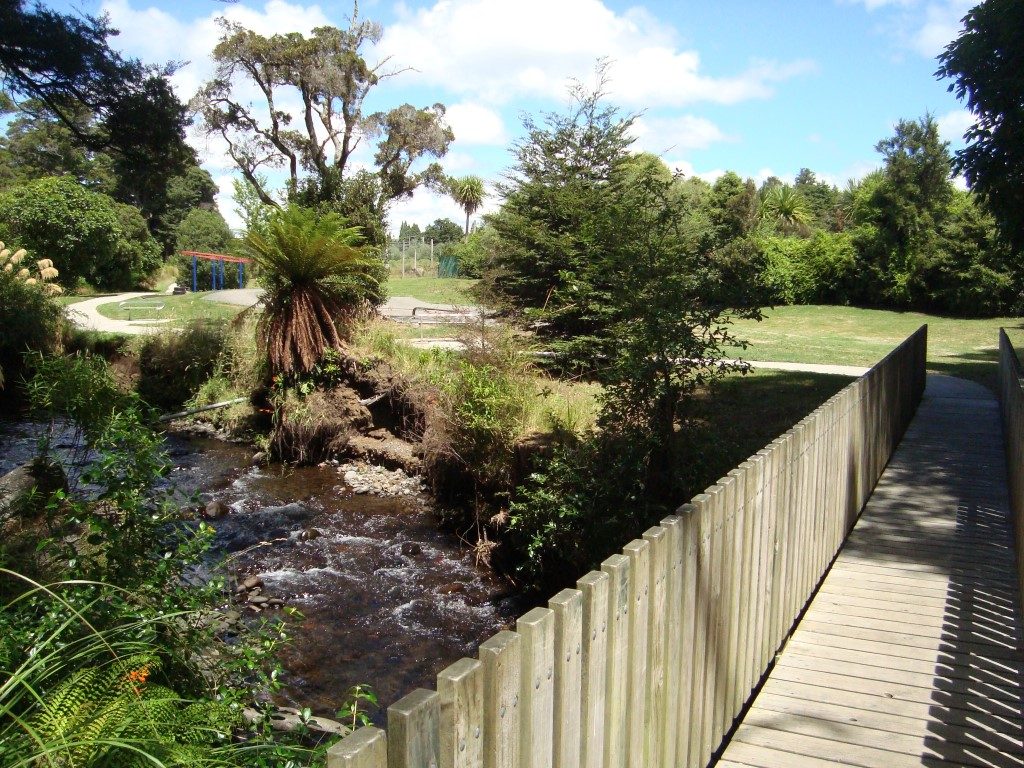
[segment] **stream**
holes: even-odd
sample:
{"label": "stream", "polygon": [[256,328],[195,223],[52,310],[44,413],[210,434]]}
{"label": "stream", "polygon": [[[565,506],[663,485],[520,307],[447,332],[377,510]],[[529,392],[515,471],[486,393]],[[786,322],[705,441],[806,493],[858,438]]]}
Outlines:
{"label": "stream", "polygon": [[[216,531],[214,557],[227,557],[228,568],[242,577],[256,575],[263,581],[262,594],[299,609],[305,619],[290,622],[291,643],[281,654],[286,673],[279,703],[309,708],[330,718],[355,684],[370,684],[384,708],[418,686],[434,688],[436,673],[462,656],[474,656],[478,643],[512,623],[521,610],[520,602],[491,571],[477,565],[469,548],[452,535],[442,532],[429,496],[419,490],[395,497],[354,493],[341,468],[329,463],[319,467],[253,466],[251,448],[218,440],[170,433],[165,440],[173,467],[168,480],[178,491],[227,504],[230,513],[211,522]],[[0,422],[0,474],[32,458],[37,426],[20,422]],[[409,489],[419,486],[413,479],[401,484]]]}

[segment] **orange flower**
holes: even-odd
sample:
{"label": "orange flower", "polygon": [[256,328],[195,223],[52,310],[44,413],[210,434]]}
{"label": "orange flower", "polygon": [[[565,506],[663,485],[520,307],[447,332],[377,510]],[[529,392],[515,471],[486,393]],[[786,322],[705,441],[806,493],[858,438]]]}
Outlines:
{"label": "orange flower", "polygon": [[128,681],[133,684],[133,687],[138,694],[139,692],[138,686],[144,684],[147,680],[150,673],[150,669],[149,665],[145,665],[137,669],[130,671],[127,676]]}

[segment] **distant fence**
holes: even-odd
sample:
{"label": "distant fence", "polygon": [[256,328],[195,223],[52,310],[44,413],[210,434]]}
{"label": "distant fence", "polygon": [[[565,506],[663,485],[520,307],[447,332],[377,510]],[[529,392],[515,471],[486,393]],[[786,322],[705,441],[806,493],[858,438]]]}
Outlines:
{"label": "distant fence", "polygon": [[922,327],[875,367],[711,487],[578,581],[578,589],[567,589],[519,619],[515,632],[503,631],[481,644],[478,659],[463,658],[437,675],[437,691],[416,690],[388,709],[388,731],[364,727],[335,745],[328,754],[328,768],[694,768],[706,765],[789,632],[860,512],[919,403],[924,388],[927,327]]}
{"label": "distant fence", "polygon": [[1000,329],[999,391],[1006,456],[1011,508],[1014,520],[1015,544],[1018,560],[1018,582],[1024,592],[1024,507],[1024,470],[1021,465],[1024,460],[1024,389],[1022,385],[1023,370],[1018,356],[1004,330]]}

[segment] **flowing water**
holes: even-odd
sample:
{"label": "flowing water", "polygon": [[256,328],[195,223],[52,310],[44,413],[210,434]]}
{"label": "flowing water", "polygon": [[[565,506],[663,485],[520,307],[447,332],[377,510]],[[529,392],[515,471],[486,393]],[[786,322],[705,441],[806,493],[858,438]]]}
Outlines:
{"label": "flowing water", "polygon": [[[227,556],[227,567],[241,576],[258,575],[264,581],[263,595],[282,598],[306,617],[291,627],[292,642],[282,655],[287,674],[282,703],[311,707],[315,713],[330,716],[354,684],[372,685],[384,707],[417,686],[433,687],[436,673],[463,655],[473,655],[480,642],[513,621],[521,607],[498,579],[475,563],[471,551],[455,537],[438,530],[439,520],[427,496],[383,497],[353,494],[337,467],[252,466],[252,449],[217,440],[171,435],[166,439],[173,467],[169,480],[184,493],[200,493],[230,506],[230,514],[211,523],[217,529],[216,554]],[[0,423],[0,471],[6,471],[31,457],[35,431],[30,424]]]}

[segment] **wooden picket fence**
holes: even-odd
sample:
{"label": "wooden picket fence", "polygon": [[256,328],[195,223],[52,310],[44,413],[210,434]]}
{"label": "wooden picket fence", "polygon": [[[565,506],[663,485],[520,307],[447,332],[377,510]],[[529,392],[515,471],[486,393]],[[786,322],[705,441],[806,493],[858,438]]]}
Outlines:
{"label": "wooden picket fence", "polygon": [[416,690],[389,708],[387,733],[372,726],[358,729],[328,752],[328,768],[695,768],[706,765],[783,643],[865,503],[916,408],[925,387],[926,325],[868,372],[711,487],[605,561],[601,567],[518,620],[515,632],[503,630],[480,646],[478,659],[463,658],[437,675],[437,691]]}
{"label": "wooden picket fence", "polygon": [[999,345],[1000,350],[999,369],[999,398],[1001,407],[1011,511],[1014,521],[1015,549],[1018,557],[1017,570],[1019,587],[1024,595],[1024,511],[1024,435],[1024,388],[1022,384],[1024,370],[1017,354],[1004,330],[1000,328]]}

